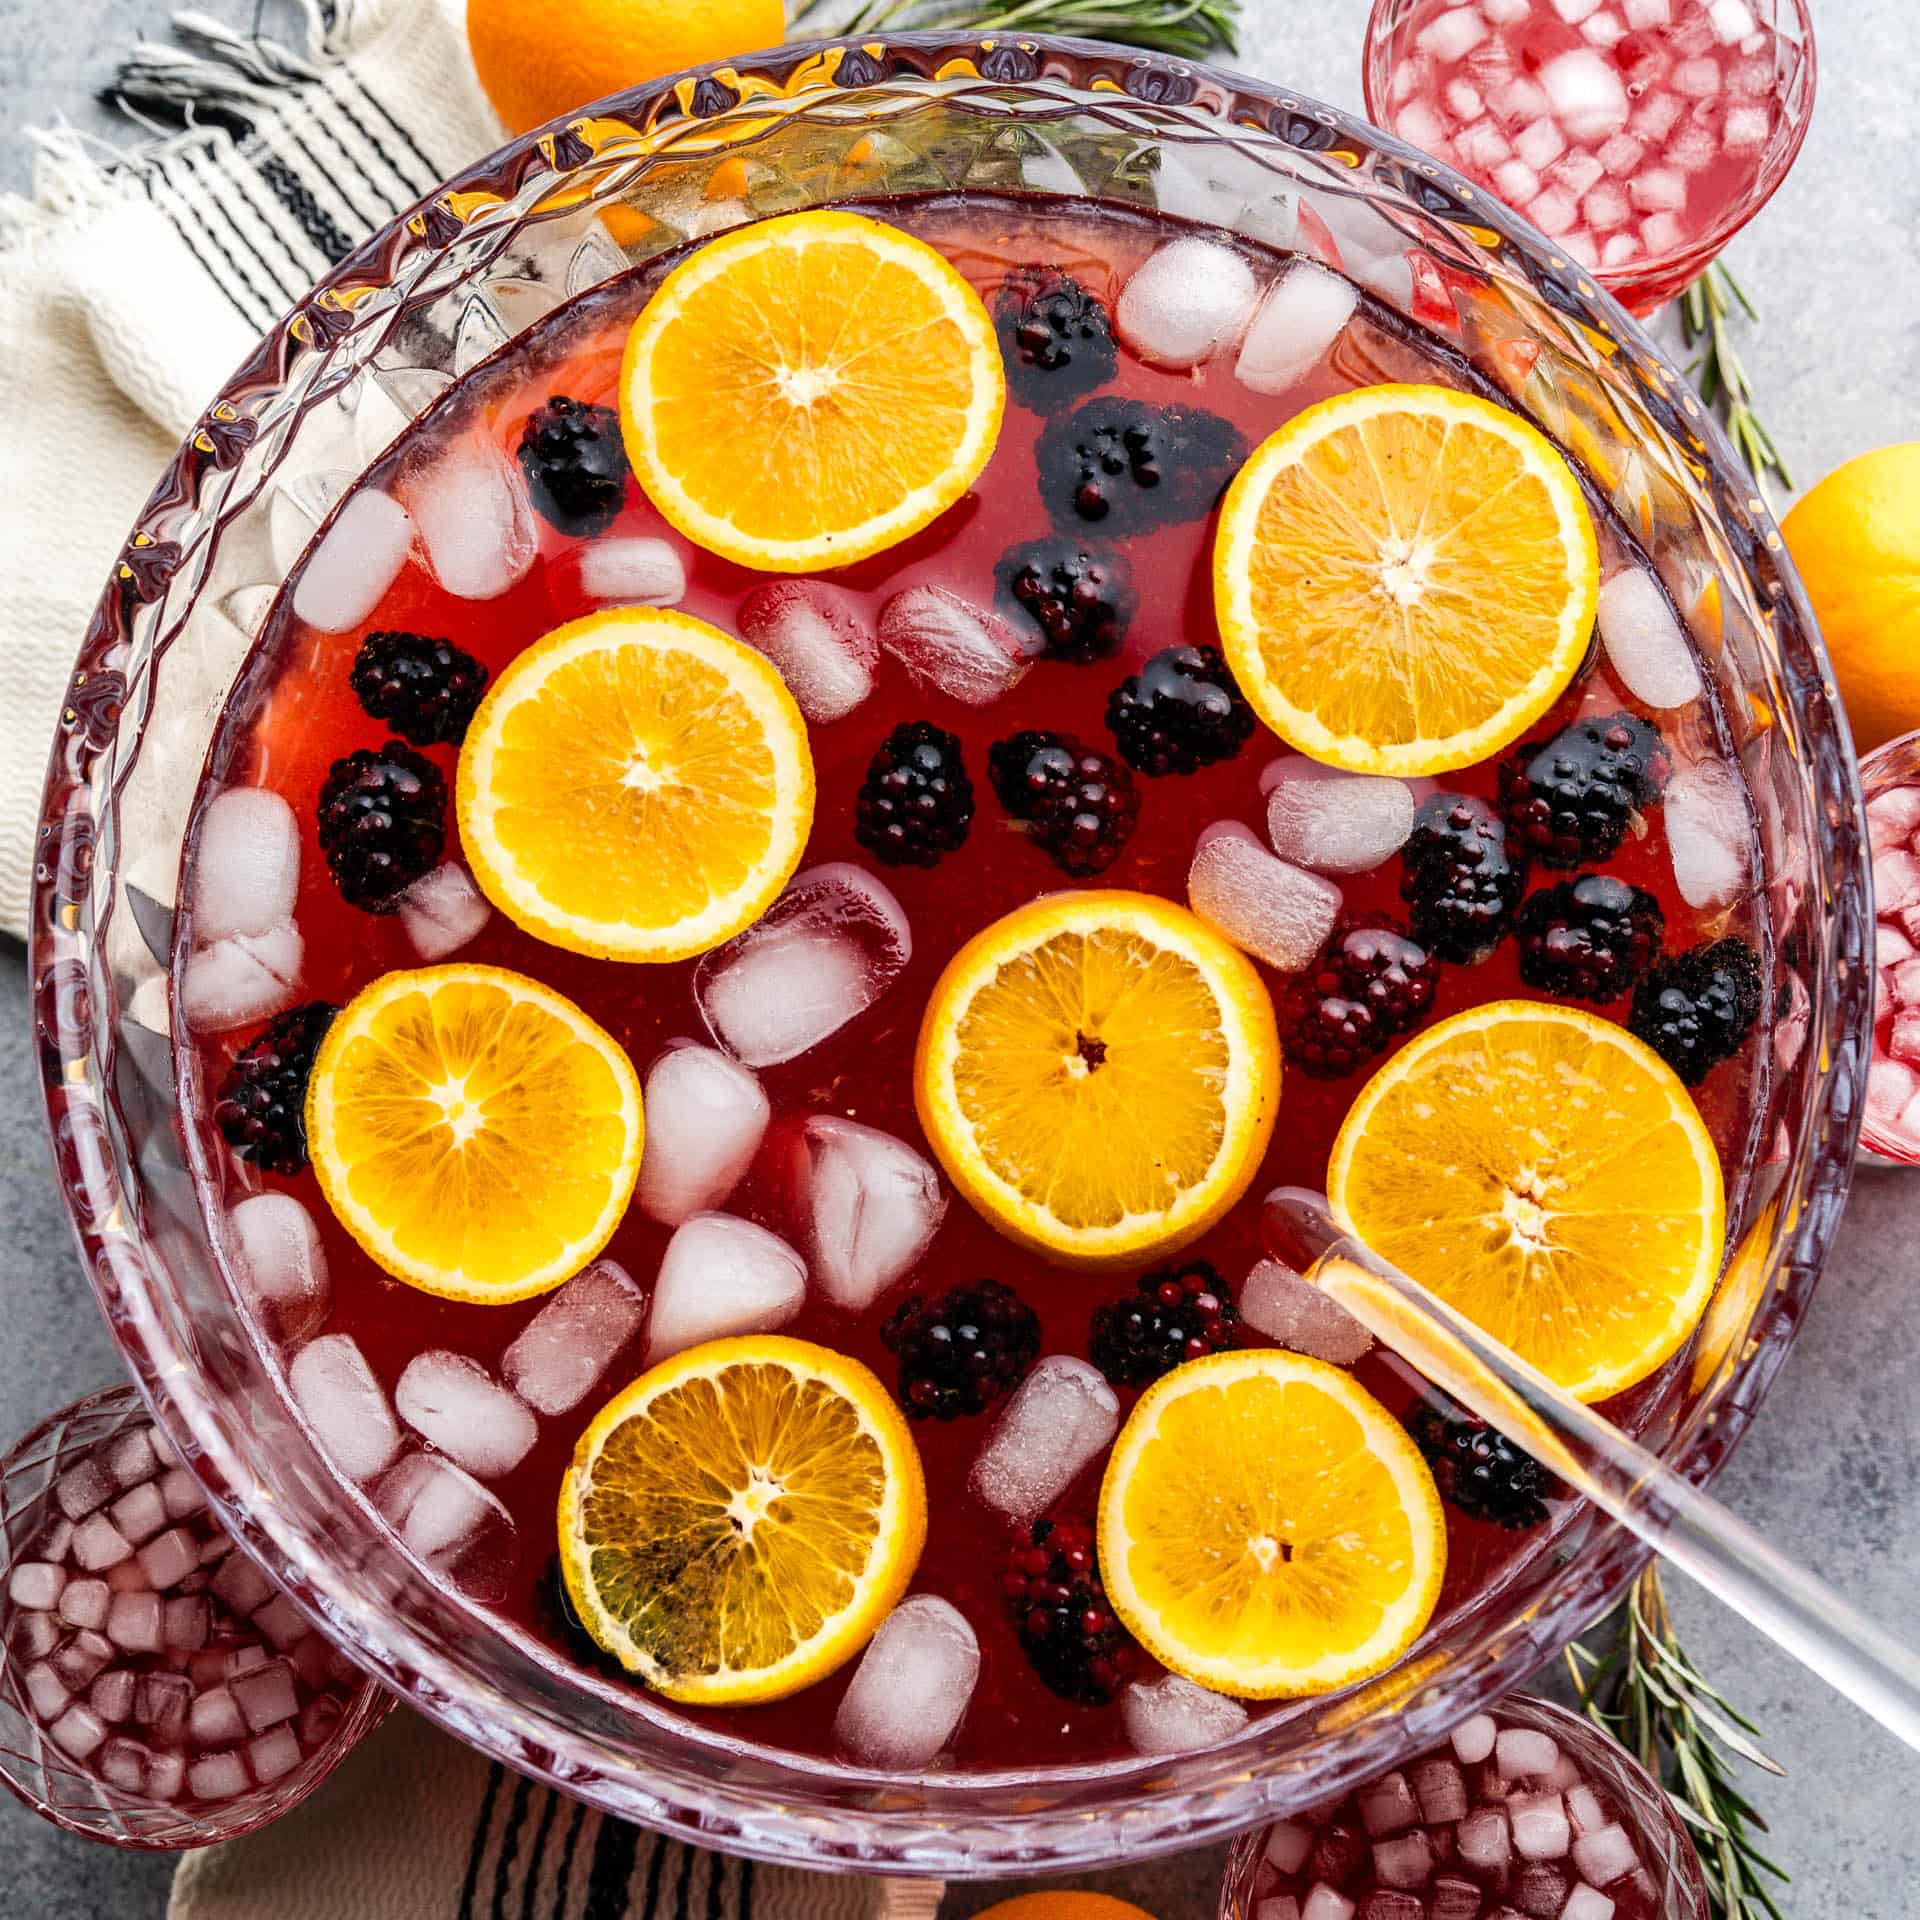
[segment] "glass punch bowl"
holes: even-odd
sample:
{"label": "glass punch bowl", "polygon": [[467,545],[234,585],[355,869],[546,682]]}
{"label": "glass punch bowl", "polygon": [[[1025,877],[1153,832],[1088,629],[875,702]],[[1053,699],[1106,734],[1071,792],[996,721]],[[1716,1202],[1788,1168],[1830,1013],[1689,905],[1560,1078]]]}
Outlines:
{"label": "glass punch bowl", "polygon": [[[180,451],[131,536],[85,635],[45,788],[32,949],[37,1045],[59,1177],[94,1288],[143,1392],[239,1538],[354,1659],[460,1738],[615,1813],[725,1849],[816,1866],[964,1876],[1109,1861],[1186,1847],[1322,1799],[1420,1749],[1533,1670],[1617,1598],[1644,1556],[1629,1536],[1580,1509],[1498,1590],[1443,1619],[1384,1682],[1261,1720],[1221,1747],[1175,1759],[902,1778],[771,1752],[675,1721],[644,1697],[568,1668],[426,1576],[318,1452],[211,1252],[173,1103],[166,956],[186,810],[222,701],[282,577],[341,488],[456,377],[561,302],[714,226],[854,198],[980,190],[1080,196],[1207,221],[1282,248],[1316,215],[1352,276],[1472,360],[1570,452],[1643,541],[1690,619],[1752,789],[1774,1003],[1761,1120],[1730,1185],[1731,1273],[1695,1351],[1655,1406],[1649,1441],[1693,1479],[1709,1479],[1748,1424],[1803,1315],[1845,1198],[1870,1035],[1869,898],[1863,819],[1848,737],[1807,607],[1770,518],[1685,382],[1627,317],[1544,238],[1443,167],[1357,121],[1279,87],[1089,42],[914,36],[793,46],[638,89],[501,150],[366,243],[254,350]],[[745,198],[709,200],[709,177],[734,155],[745,161]]]}

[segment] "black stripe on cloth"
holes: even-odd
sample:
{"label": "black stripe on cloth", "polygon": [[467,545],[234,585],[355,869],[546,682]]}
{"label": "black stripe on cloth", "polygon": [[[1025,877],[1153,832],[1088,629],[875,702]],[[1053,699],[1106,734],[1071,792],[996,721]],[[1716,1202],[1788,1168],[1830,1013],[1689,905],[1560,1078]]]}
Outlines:
{"label": "black stripe on cloth", "polygon": [[215,167],[197,176],[204,195],[210,203],[218,206],[249,255],[257,262],[280,296],[279,305],[283,310],[296,304],[305,288],[301,280],[289,285],[285,275],[270,261],[220,198],[216,190],[216,182],[229,181],[239,199],[284,250],[284,241],[276,229],[270,212],[247,192],[244,175],[238,168],[224,169]]}
{"label": "black stripe on cloth", "polygon": [[332,266],[351,252],[353,243],[284,160],[273,154],[262,154],[254,162],[261,177],[313,247]]}
{"label": "black stripe on cloth", "polygon": [[506,1907],[513,1868],[518,1856],[521,1832],[527,1815],[533,1791],[533,1782],[524,1775],[519,1775],[510,1805],[496,1861],[492,1907],[492,1920],[507,1920]]}
{"label": "black stripe on cloth", "polygon": [[[355,130],[364,136],[364,130],[337,90],[328,89],[324,77],[317,85],[317,100],[312,115],[312,125],[325,134],[333,146],[346,160],[386,213],[392,215],[399,213],[403,201],[396,200],[390,189],[375,178],[353,145],[344,139],[332,122],[328,109],[337,109]],[[409,199],[415,196],[403,176],[399,176],[403,195]]]}
{"label": "black stripe on cloth", "polygon": [[[169,176],[156,158],[150,171],[143,173],[143,183],[150,198],[168,220],[208,279],[219,288],[245,323],[257,332],[271,328],[275,310],[269,306],[263,314],[244,303],[234,284],[220,272],[195,241],[188,225],[174,205],[155,191],[155,178],[167,189],[168,196],[184,210],[185,202]],[[233,269],[235,279],[255,299],[261,298],[218,239],[196,219],[192,224]]]}
{"label": "black stripe on cloth", "polygon": [[344,96],[344,90],[337,90],[333,96],[333,103],[393,176],[400,181],[408,192],[418,197],[425,192],[395,161],[378,135],[350,106]]}
{"label": "black stripe on cloth", "polygon": [[379,218],[365,213],[328,169],[326,164],[293,125],[293,115],[281,116],[279,126],[284,136],[305,158],[317,175],[340,200],[357,223],[366,231],[381,224]]}
{"label": "black stripe on cloth", "polygon": [[754,1879],[757,1864],[750,1856],[740,1859],[738,1886],[738,1920],[753,1920]]}
{"label": "black stripe on cloth", "polygon": [[657,1838],[650,1861],[646,1884],[642,1920],[655,1920],[661,1883],[669,1844],[664,1838]]}
{"label": "black stripe on cloth", "polygon": [[698,1850],[683,1845],[680,1849],[681,1855],[681,1867],[675,1901],[674,1920],[692,1920],[690,1909],[690,1892],[693,1873],[698,1856]]}
{"label": "black stripe on cloth", "polygon": [[582,1910],[582,1920],[624,1920],[630,1911],[629,1890],[639,1837],[637,1828],[622,1820],[604,1817],[600,1822]]}
{"label": "black stripe on cloth", "polygon": [[574,1860],[579,1839],[585,1821],[587,1809],[584,1802],[575,1801],[573,1815],[564,1843],[556,1879],[556,1891],[550,1920],[566,1920]]}
{"label": "black stripe on cloth", "polygon": [[535,1833],[533,1848],[522,1889],[520,1920],[535,1920],[534,1903],[544,1865],[546,1849],[561,1797],[550,1787],[542,1790],[542,1809]]}
{"label": "black stripe on cloth", "polygon": [[724,1907],[725,1871],[728,1857],[714,1852],[708,1856],[708,1867],[706,1920],[722,1920]]}
{"label": "black stripe on cloth", "polygon": [[458,1911],[459,1920],[472,1920],[475,1894],[491,1828],[493,1812],[504,1770],[498,1761],[489,1763],[487,1780],[470,1849],[469,1862],[462,1886]]}
{"label": "black stripe on cloth", "polygon": [[430,183],[439,181],[447,171],[423,150],[408,128],[394,116],[379,97],[374,94],[357,72],[348,67],[346,74],[366,101],[394,131],[426,169]]}

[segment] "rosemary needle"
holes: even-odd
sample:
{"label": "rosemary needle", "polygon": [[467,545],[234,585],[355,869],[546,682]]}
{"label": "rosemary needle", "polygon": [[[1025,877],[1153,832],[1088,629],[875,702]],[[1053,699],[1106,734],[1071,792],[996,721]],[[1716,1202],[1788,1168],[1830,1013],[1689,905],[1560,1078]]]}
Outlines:
{"label": "rosemary needle", "polygon": [[833,30],[848,35],[901,27],[1052,33],[1114,41],[1181,56],[1200,57],[1214,50],[1235,51],[1240,0],[865,0]]}
{"label": "rosemary needle", "polygon": [[1719,410],[1731,441],[1752,473],[1764,498],[1769,474],[1790,488],[1794,483],[1772,437],[1756,412],[1751,384],[1731,338],[1730,324],[1735,304],[1751,322],[1759,319],[1756,307],[1731,271],[1717,261],[1690,283],[1681,296],[1681,322],[1686,343],[1701,349],[1692,367],[1703,401]]}

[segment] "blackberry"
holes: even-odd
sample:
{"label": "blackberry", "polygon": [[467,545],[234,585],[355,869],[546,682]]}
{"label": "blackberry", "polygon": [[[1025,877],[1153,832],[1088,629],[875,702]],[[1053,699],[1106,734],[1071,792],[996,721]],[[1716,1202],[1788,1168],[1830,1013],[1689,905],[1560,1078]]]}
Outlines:
{"label": "blackberry", "polygon": [[1014,819],[1029,820],[1036,805],[1054,786],[1064,786],[1071,778],[1074,757],[1083,749],[1075,737],[1048,730],[1026,729],[990,745],[988,759],[990,782],[1003,807]]}
{"label": "blackberry", "polygon": [[975,807],[973,786],[964,768],[958,737],[928,721],[917,721],[896,725],[873,757],[855,803],[855,837],[885,864],[931,867],[965,842]]}
{"label": "blackberry", "polygon": [[1438,1406],[1423,1402],[1406,1418],[1406,1430],[1431,1467],[1440,1496],[1470,1517],[1517,1532],[1543,1524],[1549,1516],[1545,1502],[1566,1492],[1554,1475],[1496,1430],[1468,1414],[1452,1419]]}
{"label": "blackberry", "polygon": [[1099,396],[1047,425],[1036,446],[1040,492],[1053,522],[1064,530],[1083,522],[1097,524],[1108,534],[1125,535],[1206,516],[1245,456],[1244,442],[1229,421],[1197,409],[1158,407],[1116,396]]}
{"label": "blackberry", "polygon": [[396,911],[402,890],[437,864],[445,841],[446,783],[439,767],[399,741],[390,739],[378,750],[360,749],[333,763],[320,791],[318,813],[319,840],[337,887],[348,903],[375,914]]}
{"label": "blackberry", "polygon": [[526,421],[517,452],[533,505],[554,527],[571,536],[586,537],[603,533],[614,522],[624,501],[629,465],[616,409],[578,402],[564,395],[554,395]]}
{"label": "blackberry", "polygon": [[1202,767],[1232,759],[1251,737],[1256,722],[1219,649],[1209,645],[1175,645],[1153,654],[1137,673],[1124,679],[1109,697],[1105,716],[1121,757],[1137,771],[1153,776],[1193,773]]}
{"label": "blackberry", "polygon": [[402,631],[371,633],[360,648],[351,671],[351,686],[363,710],[415,746],[462,742],[487,685],[487,670],[478,660],[449,641]]}
{"label": "blackberry", "polygon": [[1121,1386],[1147,1386],[1184,1362],[1233,1347],[1239,1322],[1230,1286],[1211,1263],[1197,1259],[1177,1267],[1142,1275],[1135,1292],[1097,1306],[1092,1315],[1088,1355],[1111,1383]]}
{"label": "blackberry", "polygon": [[1440,791],[1422,803],[1403,853],[1402,897],[1409,903],[1411,930],[1415,940],[1444,959],[1470,965],[1485,959],[1504,935],[1527,883],[1525,855],[1509,851],[1504,821],[1484,801],[1465,795]]}
{"label": "blackberry", "polygon": [[1335,932],[1311,968],[1293,983],[1282,1011],[1283,1052],[1287,1063],[1315,1077],[1338,1078],[1386,1050],[1394,1038],[1415,1026],[1431,1007],[1440,971],[1436,958],[1390,920],[1362,921]]}
{"label": "blackberry", "polygon": [[1078,742],[1068,742],[1068,766],[1060,777],[1049,777],[1027,812],[1030,836],[1069,877],[1085,878],[1105,871],[1121,853],[1137,822],[1139,803],[1132,777],[1123,764]]}
{"label": "blackberry", "polygon": [[1041,266],[1021,266],[1011,272],[994,299],[994,316],[1007,368],[1008,383],[1017,398],[1035,411],[1050,412],[1092,391],[1112,377],[1118,364],[1108,308],[1078,281],[1060,270]]}
{"label": "blackberry", "polygon": [[1000,599],[1016,616],[1028,618],[1043,637],[1048,658],[1081,664],[1103,658],[1119,648],[1138,604],[1128,563],[1119,551],[1057,536],[1027,542],[1008,551],[995,570]]}
{"label": "blackberry", "polygon": [[214,1110],[215,1125],[239,1156],[272,1173],[291,1176],[308,1166],[304,1113],[307,1086],[316,1052],[338,1009],[327,1002],[314,1001],[279,1014],[244,1046],[222,1080]]}
{"label": "blackberry", "polygon": [[1605,1004],[1627,991],[1659,954],[1665,917],[1654,895],[1608,875],[1591,874],[1535,892],[1522,906],[1515,925],[1519,975],[1526,983],[1560,997]]}
{"label": "blackberry", "polygon": [[1084,1519],[1047,1516],[1033,1522],[1013,1543],[1002,1578],[1003,1600],[1023,1649],[1038,1676],[1055,1695],[1082,1705],[1109,1705],[1145,1665],[1140,1649],[1110,1607],[1098,1566],[1095,1528]]}
{"label": "blackberry", "polygon": [[1634,811],[1659,798],[1670,768],[1664,742],[1656,727],[1623,711],[1613,715],[1576,721],[1544,742],[1525,743],[1500,766],[1499,803],[1519,848],[1548,867],[1567,868],[1604,861],[1618,849]]}
{"label": "blackberry", "polygon": [[1761,964],[1753,948],[1741,939],[1729,937],[1670,956],[1651,968],[1637,984],[1627,1027],[1655,1050],[1689,1086],[1698,1083],[1710,1069],[1736,1052],[1760,1012],[1763,997]]}
{"label": "blackberry", "polygon": [[933,1297],[913,1294],[897,1307],[882,1327],[881,1342],[899,1358],[898,1400],[909,1417],[947,1420],[981,1413],[1010,1391],[1030,1368],[1040,1351],[1040,1320],[1012,1288],[987,1278]]}

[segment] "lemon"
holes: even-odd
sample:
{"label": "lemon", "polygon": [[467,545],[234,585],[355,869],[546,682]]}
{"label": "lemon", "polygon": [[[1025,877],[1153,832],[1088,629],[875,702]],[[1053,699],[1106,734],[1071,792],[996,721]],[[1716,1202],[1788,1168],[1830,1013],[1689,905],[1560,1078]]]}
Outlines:
{"label": "lemon", "polygon": [[1275,1348],[1212,1355],[1177,1367],[1143,1395],[1116,1442],[1101,1490],[1098,1533],[1101,1572],[1114,1610],[1145,1648],[1170,1669],[1211,1690],[1248,1698],[1296,1697],[1320,1693],[1378,1674],[1406,1651],[1430,1620],[1446,1568],[1446,1526],[1430,1469],[1401,1425],[1345,1372],[1320,1361]]}
{"label": "lemon", "polygon": [[918,239],[859,214],[814,210],[745,226],[710,241],[666,276],[633,326],[621,375],[621,418],[629,456],[641,487],[666,518],[697,545],[760,571],[803,572],[845,565],[897,544],[935,520],[969,490],[992,456],[1005,404],[1004,368],[991,319],[978,295],[942,254]]}
{"label": "lemon", "polygon": [[1721,1268],[1725,1218],[1722,1173],[1712,1138],[1679,1077],[1641,1041],[1603,1018],[1569,1007],[1502,1000],[1459,1014],[1417,1035],[1378,1071],[1355,1099],[1329,1156],[1327,1190],[1334,1213],[1351,1232],[1583,1401],[1603,1400],[1645,1379],[1676,1351],[1700,1322]]}
{"label": "lemon", "polygon": [[603,1406],[579,1442],[558,1497],[558,1531],[563,1576],[577,1613],[597,1643],[664,1695],[689,1704],[733,1705],[782,1697],[823,1679],[863,1648],[911,1581],[925,1539],[926,1497],[920,1460],[904,1418],[884,1385],[858,1361],[815,1344],[758,1334],[696,1345],[650,1370]]}
{"label": "lemon", "polygon": [[1214,549],[1215,610],[1225,652],[1250,703],[1273,730],[1306,755],[1357,772],[1418,777],[1474,765],[1513,742],[1555,702],[1581,664],[1592,636],[1598,593],[1597,537],[1570,466],[1548,440],[1519,416],[1479,397],[1436,386],[1385,385],[1346,392],[1303,410],[1256,449],[1226,493]]}
{"label": "lemon", "polygon": [[1194,916],[1160,897],[1116,890],[1090,890],[1042,897],[987,927],[957,953],[937,982],[923,1017],[915,1064],[916,1103],[928,1139],[956,1187],[1004,1234],[1058,1261],[1089,1266],[1136,1264],[1193,1240],[1230,1208],[1250,1184],[1271,1136],[1279,1101],[1281,1066],[1272,1005],[1251,963]]}
{"label": "lemon", "polygon": [[605,959],[658,962],[681,959],[715,946],[759,917],[793,874],[811,829],[815,784],[804,720],[777,672],[763,656],[703,621],[664,609],[614,608],[588,615],[544,636],[504,669],[475,714],[460,755],[455,793],[464,850],[481,890],[517,925],[550,944]]}
{"label": "lemon", "polygon": [[1858,751],[1864,752],[1920,726],[1920,672],[1916,672],[1916,636],[1920,636],[1920,440],[1857,456],[1828,475],[1797,502],[1781,523],[1781,532],[1817,616]]}
{"label": "lemon", "polygon": [[643,1142],[641,1085],[623,1049],[575,1005],[533,979],[486,965],[452,964],[386,975],[372,982],[333,1020],[316,1055],[307,1092],[306,1129],[312,1165],[328,1203],[352,1236],[384,1270],[428,1292],[483,1304],[517,1301],[555,1287],[590,1262],[620,1223],[637,1177]]}

